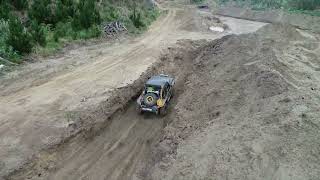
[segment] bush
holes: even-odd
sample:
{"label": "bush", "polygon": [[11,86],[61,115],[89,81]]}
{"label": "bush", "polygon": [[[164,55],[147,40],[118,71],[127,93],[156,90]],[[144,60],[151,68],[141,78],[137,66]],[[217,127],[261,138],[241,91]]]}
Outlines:
{"label": "bush", "polygon": [[138,28],[144,27],[146,26],[142,20],[141,13],[139,12],[137,12],[136,8],[134,8],[133,13],[130,17],[130,19],[135,27]]}
{"label": "bush", "polygon": [[108,6],[106,7],[105,7],[102,13],[102,18],[104,21],[111,22],[117,20],[119,20],[121,16],[118,9],[112,6]]}
{"label": "bush", "polygon": [[59,22],[56,26],[54,30],[54,39],[57,43],[60,37],[61,38],[68,36],[73,38],[75,36],[74,33],[75,33],[72,28],[72,24],[69,22],[65,23]]}
{"label": "bush", "polygon": [[22,24],[19,18],[12,16],[11,16],[9,20],[9,35],[6,41],[6,43],[12,47],[16,52],[20,54],[29,53],[31,52],[33,46],[32,43],[32,37],[25,27]]}
{"label": "bush", "polygon": [[7,44],[7,42],[9,35],[10,31],[9,29],[9,25],[8,21],[6,21],[2,19],[3,20],[0,20],[0,54],[1,57],[11,59],[9,60],[14,60],[14,61],[18,59],[19,58],[18,54],[14,51],[12,47]]}
{"label": "bush", "polygon": [[26,0],[12,0],[12,2],[11,2],[14,7],[18,10],[23,10],[27,8],[28,6],[28,1]]}
{"label": "bush", "polygon": [[287,3],[290,9],[303,10],[314,10],[320,6],[320,0],[289,0]]}
{"label": "bush", "polygon": [[78,4],[77,10],[73,21],[73,25],[75,29],[79,29],[79,30],[83,29],[87,29],[91,27],[92,25],[101,23],[101,18],[99,13],[95,5],[95,1],[80,0]]}
{"label": "bush", "polygon": [[46,44],[46,40],[45,27],[37,22],[38,21],[33,21],[30,26],[30,30],[32,37],[34,43],[36,44],[36,43],[40,45],[41,46],[45,46]]}
{"label": "bush", "polygon": [[10,11],[10,7],[8,3],[6,3],[8,2],[4,0],[0,0],[0,19],[8,19],[9,17]]}
{"label": "bush", "polygon": [[75,13],[76,10],[74,1],[72,0],[58,0],[56,1],[55,16],[55,21],[58,22],[65,22],[74,17]]}
{"label": "bush", "polygon": [[39,23],[50,24],[54,24],[54,16],[52,12],[51,4],[51,0],[34,0],[28,13],[30,19],[37,21]]}

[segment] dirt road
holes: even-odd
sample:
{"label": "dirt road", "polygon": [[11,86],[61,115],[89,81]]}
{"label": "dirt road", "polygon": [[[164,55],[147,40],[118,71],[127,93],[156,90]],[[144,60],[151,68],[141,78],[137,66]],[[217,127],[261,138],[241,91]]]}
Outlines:
{"label": "dirt road", "polygon": [[[93,109],[111,96],[113,90],[123,87],[133,82],[154,63],[158,60],[162,51],[181,39],[190,39],[194,40],[203,39],[212,40],[226,35],[230,33],[238,33],[238,28],[244,33],[255,31],[265,24],[229,18],[222,18],[222,23],[230,25],[230,29],[223,33],[217,33],[208,30],[208,25],[198,22],[208,22],[200,20],[212,15],[206,12],[199,11],[193,8],[182,7],[168,10],[166,14],[161,16],[142,37],[109,46],[108,44],[101,44],[73,50],[67,53],[52,64],[45,62],[25,66],[32,69],[23,69],[20,73],[13,72],[1,80],[0,93],[0,177],[13,171],[38,155],[41,150],[56,144],[60,144],[64,139],[72,135],[69,127],[73,122],[71,113]],[[156,137],[162,127],[163,121],[150,118],[143,119],[130,113],[133,107],[129,107],[123,115],[119,115],[113,119],[111,124],[101,134],[90,141],[74,140],[61,150],[62,154],[51,154],[47,156],[44,164],[51,161],[50,157],[61,164],[55,164],[57,169],[49,176],[53,179],[126,179],[122,176],[129,176],[132,169],[147,146],[150,138]],[[40,173],[38,177],[34,176],[34,172],[29,175],[33,178],[49,178]],[[16,178],[25,179],[25,175]]]}

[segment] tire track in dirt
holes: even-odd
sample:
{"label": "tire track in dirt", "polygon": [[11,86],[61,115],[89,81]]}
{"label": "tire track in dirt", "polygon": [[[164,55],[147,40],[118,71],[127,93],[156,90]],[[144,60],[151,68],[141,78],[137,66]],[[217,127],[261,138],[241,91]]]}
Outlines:
{"label": "tire track in dirt", "polygon": [[[86,177],[90,177],[92,179],[121,179],[129,176],[135,170],[135,166],[139,161],[148,145],[149,146],[151,141],[150,138],[155,137],[157,133],[159,133],[162,128],[163,120],[150,116],[143,118],[136,114],[134,103],[129,108],[129,109],[113,119],[111,125],[101,134],[92,141],[86,142],[82,142],[87,145],[83,145],[78,142],[70,145],[57,159],[63,163],[58,163],[57,167],[61,167],[60,171],[54,172],[48,176],[48,179],[70,179],[68,180],[86,179]],[[73,149],[78,149],[73,155],[69,156],[69,152],[73,152]],[[130,115],[125,117],[123,114]]]}

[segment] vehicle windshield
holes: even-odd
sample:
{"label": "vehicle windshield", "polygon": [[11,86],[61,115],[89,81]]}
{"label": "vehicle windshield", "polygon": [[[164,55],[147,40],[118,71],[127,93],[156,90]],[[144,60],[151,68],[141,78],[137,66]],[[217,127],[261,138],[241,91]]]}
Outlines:
{"label": "vehicle windshield", "polygon": [[159,94],[159,93],[161,89],[161,88],[157,86],[147,85],[146,85],[145,89],[145,93],[154,93]]}

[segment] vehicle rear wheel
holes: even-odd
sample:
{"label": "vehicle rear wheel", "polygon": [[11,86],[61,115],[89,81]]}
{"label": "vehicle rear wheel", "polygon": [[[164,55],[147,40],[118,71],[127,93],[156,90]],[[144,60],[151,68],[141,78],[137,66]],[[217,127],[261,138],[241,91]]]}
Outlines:
{"label": "vehicle rear wheel", "polygon": [[148,93],[146,94],[145,94],[143,98],[144,98],[144,103],[148,106],[150,107],[155,105],[157,103],[157,99],[158,99],[156,94],[152,93]]}

